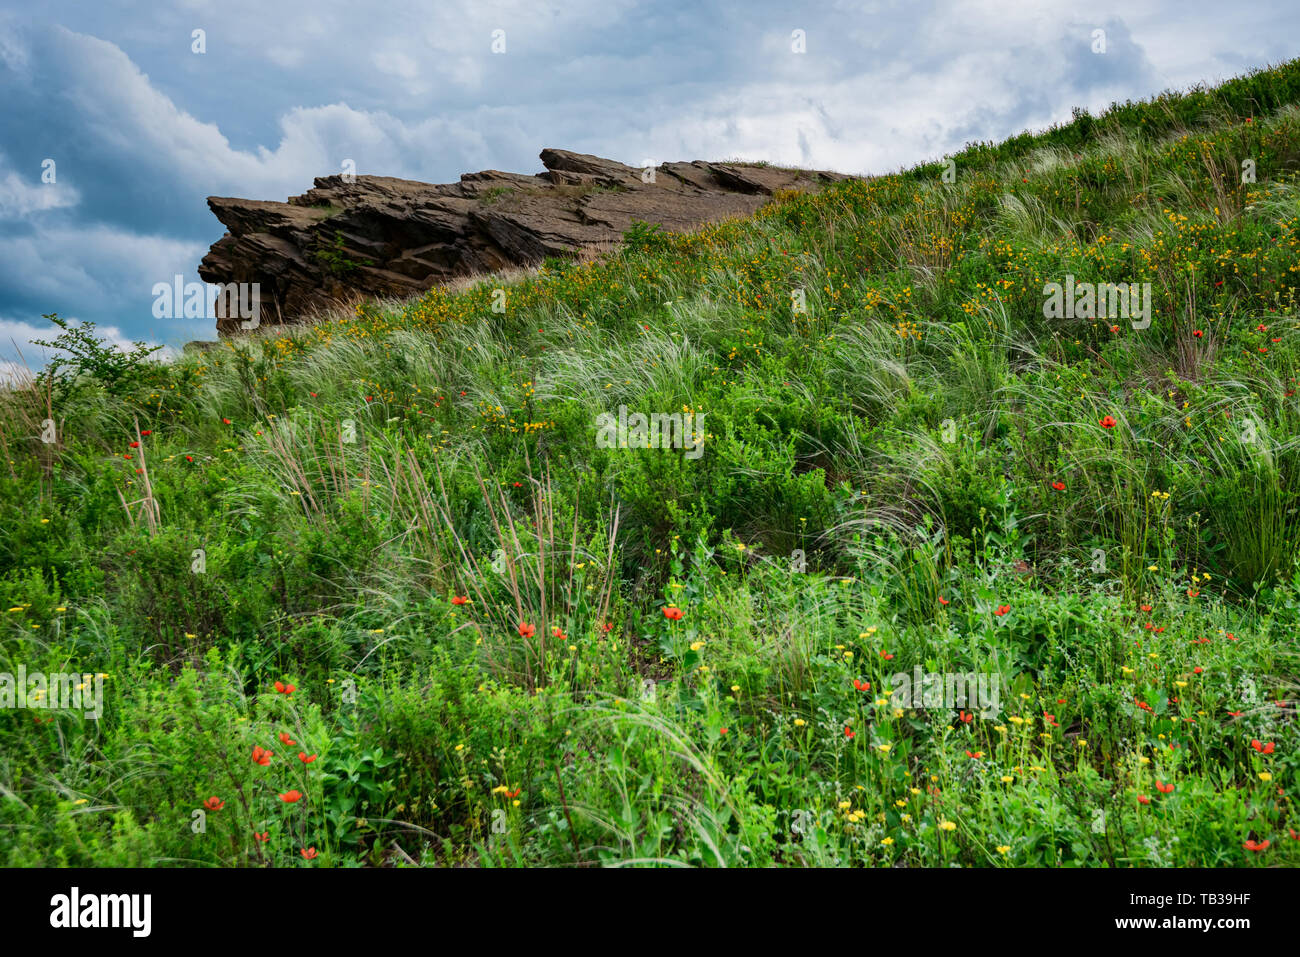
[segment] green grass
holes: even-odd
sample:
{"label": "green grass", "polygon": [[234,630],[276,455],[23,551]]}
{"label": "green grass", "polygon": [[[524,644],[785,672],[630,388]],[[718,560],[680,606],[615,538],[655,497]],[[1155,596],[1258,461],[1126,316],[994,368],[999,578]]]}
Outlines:
{"label": "green grass", "polygon": [[[0,671],[104,673],[104,715],[0,708],[0,850],[9,865],[477,865],[1255,866],[1296,865],[1298,516],[1297,281],[1300,276],[1300,60],[1208,88],[1163,96],[997,144],[974,144],[946,161],[774,201],[754,216],[678,236],[638,228],[620,253],[390,304],[161,365],[88,357],[3,396],[0,549]],[[1151,283],[1152,320],[1044,318],[1044,284]],[[597,416],[703,412],[703,451],[600,447]],[[997,678],[998,713],[891,700],[895,675],[914,670]]]}

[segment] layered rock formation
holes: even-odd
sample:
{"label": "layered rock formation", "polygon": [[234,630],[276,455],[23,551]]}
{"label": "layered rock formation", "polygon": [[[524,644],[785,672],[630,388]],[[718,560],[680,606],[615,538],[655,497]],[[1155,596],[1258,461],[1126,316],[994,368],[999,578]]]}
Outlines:
{"label": "layered rock formation", "polygon": [[[546,148],[540,155],[546,172],[530,175],[488,171],[463,175],[459,183],[436,185],[381,176],[357,176],[347,183],[341,175],[317,178],[313,189],[284,203],[210,196],[208,206],[229,231],[204,257],[198,274],[209,283],[253,282],[260,284],[260,325],[303,322],[319,310],[364,297],[411,296],[450,279],[539,263],[548,256],[573,255],[592,247],[618,242],[635,221],[655,223],[670,231],[685,231],[705,223],[751,214],[777,190],[815,190],[846,177],[840,174],[739,164],[696,162],[665,163],[649,172],[586,154]],[[224,335],[239,333],[239,319],[221,319],[217,330]]]}

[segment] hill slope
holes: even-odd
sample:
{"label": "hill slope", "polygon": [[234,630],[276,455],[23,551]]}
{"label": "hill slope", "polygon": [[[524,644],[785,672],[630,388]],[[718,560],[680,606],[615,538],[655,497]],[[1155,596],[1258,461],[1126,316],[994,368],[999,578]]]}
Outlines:
{"label": "hill slope", "polygon": [[[3,671],[104,673],[102,718],[27,708],[0,710],[0,846],[10,864],[211,863],[582,863],[661,859],[698,864],[1235,865],[1300,864],[1296,783],[1297,281],[1300,270],[1300,60],[1210,89],[1157,98],[900,173],[779,199],[754,216],[675,236],[636,227],[622,252],[595,263],[551,262],[526,278],[359,307],[356,315],[150,367],[95,350],[4,401]],[[656,419],[668,447],[639,448],[639,413]]]}

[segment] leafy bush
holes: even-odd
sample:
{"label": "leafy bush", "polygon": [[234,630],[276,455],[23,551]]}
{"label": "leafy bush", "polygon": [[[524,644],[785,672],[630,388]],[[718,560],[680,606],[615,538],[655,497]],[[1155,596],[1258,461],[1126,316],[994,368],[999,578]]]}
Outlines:
{"label": "leafy bush", "polygon": [[94,334],[95,322],[72,324],[55,313],[42,316],[63,331],[53,341],[33,340],[33,344],[57,350],[64,354],[56,355],[38,377],[38,384],[51,383],[63,399],[79,377],[85,376],[99,383],[112,395],[123,395],[141,381],[148,368],[144,360],[161,350],[161,346],[149,346],[142,342],[135,342],[129,351],[120,350]]}

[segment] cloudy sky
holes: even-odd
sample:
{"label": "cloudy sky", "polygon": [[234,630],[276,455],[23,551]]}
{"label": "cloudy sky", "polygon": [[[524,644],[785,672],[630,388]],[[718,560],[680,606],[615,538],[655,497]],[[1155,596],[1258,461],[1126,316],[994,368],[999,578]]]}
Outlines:
{"label": "cloudy sky", "polygon": [[[27,341],[46,334],[45,312],[94,321],[115,338],[170,344],[215,337],[211,321],[154,319],[151,288],[177,274],[196,282],[198,261],[224,230],[204,205],[208,194],[283,200],[354,160],[357,172],[443,182],[482,168],[537,173],[542,147],[563,147],[629,162],[740,158],[851,172],[881,172],[935,158],[974,140],[998,139],[1067,118],[1075,105],[1099,110],[1111,102],[1227,77],[1300,54],[1300,3],[1270,0],[1234,5],[1198,0],[1071,0],[832,0],[803,4],[786,0],[531,0],[381,0],[372,4],[339,0],[96,0],[0,1],[0,362],[21,353],[34,368],[44,359]],[[1106,52],[1092,52],[1097,29],[1105,30]],[[803,31],[804,53],[795,52],[794,31]]]}

